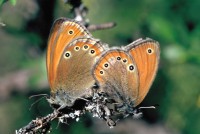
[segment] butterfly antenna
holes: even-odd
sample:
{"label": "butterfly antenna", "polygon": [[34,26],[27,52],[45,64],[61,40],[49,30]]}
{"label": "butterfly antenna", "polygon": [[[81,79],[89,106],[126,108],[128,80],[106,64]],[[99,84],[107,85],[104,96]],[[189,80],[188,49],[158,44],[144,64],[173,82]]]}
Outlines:
{"label": "butterfly antenna", "polygon": [[148,106],[144,107],[140,107],[137,109],[155,109],[157,107],[153,106]]}
{"label": "butterfly antenna", "polygon": [[39,94],[35,95],[32,95],[28,98],[31,99],[35,97],[43,96],[45,96],[43,97],[48,96],[48,94]]}
{"label": "butterfly antenna", "polygon": [[150,106],[140,107],[137,109],[156,109],[156,107],[160,106],[157,104],[154,105]]}
{"label": "butterfly antenna", "polygon": [[30,111],[33,106],[34,105],[40,101],[44,98],[47,98],[48,95],[46,94],[39,94],[37,95],[33,95],[28,98],[31,99],[35,97],[42,96],[42,97],[38,99],[33,103],[31,105],[29,109]]}
{"label": "butterfly antenna", "polygon": [[57,130],[60,125],[61,121],[59,120],[57,124],[56,128]]}
{"label": "butterfly antenna", "polygon": [[80,97],[77,98],[80,99],[84,100],[88,102],[90,100]]}

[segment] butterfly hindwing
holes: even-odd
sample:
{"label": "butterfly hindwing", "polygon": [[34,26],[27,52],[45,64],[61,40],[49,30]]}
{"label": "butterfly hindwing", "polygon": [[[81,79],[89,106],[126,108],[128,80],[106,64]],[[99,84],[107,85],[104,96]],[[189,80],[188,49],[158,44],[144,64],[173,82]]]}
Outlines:
{"label": "butterfly hindwing", "polygon": [[104,54],[102,56],[99,60],[94,67],[93,75],[98,82],[98,83],[103,91],[103,92],[108,93],[108,95],[118,103],[122,104],[128,102],[133,102],[136,98],[138,94],[138,75],[137,68],[133,60],[127,53],[122,50],[118,49],[114,49],[108,51]]}
{"label": "butterfly hindwing", "polygon": [[91,88],[95,83],[95,81],[92,75],[92,71],[91,71],[96,61],[104,50],[105,50],[104,46],[98,41],[92,38],[78,38],[74,40],[67,46],[65,48],[61,54],[62,54],[61,58],[60,58],[56,73],[54,86],[52,89],[52,93],[55,94],[63,94],[59,97],[63,96],[65,101],[68,99],[72,102],[71,103],[67,102],[69,105],[74,103],[73,102],[78,98],[80,98],[84,96],[90,95]]}

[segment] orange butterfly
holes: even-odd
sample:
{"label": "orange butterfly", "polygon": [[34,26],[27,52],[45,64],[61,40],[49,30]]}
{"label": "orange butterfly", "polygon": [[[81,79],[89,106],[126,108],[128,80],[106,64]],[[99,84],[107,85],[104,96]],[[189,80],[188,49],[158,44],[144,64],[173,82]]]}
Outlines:
{"label": "orange butterfly", "polygon": [[151,39],[140,39],[121,49],[112,49],[105,52],[94,66],[94,70],[93,75],[97,82],[100,87],[101,91],[107,94],[109,99],[114,101],[115,108],[114,112],[123,114],[127,115],[132,114],[136,114],[135,107],[140,104],[147,94],[152,83],[154,79],[158,68],[160,51],[159,48],[159,44],[155,41]]}
{"label": "orange butterfly", "polygon": [[59,105],[60,109],[68,106],[72,106],[77,99],[84,99],[84,97],[91,96],[91,87],[94,85],[95,81],[92,75],[91,71],[94,64],[100,55],[103,50],[104,52],[105,48],[98,40],[94,39],[87,29],[79,23],[73,20],[63,18],[59,18],[61,19],[56,20],[53,25],[51,31],[48,42],[47,54],[46,59],[46,63],[48,78],[51,90],[51,98],[49,99],[49,103]]}

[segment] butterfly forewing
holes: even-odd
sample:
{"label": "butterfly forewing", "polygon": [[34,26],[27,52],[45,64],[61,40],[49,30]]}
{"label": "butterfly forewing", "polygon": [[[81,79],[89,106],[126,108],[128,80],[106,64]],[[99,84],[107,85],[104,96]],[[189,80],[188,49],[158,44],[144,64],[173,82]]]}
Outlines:
{"label": "butterfly forewing", "polygon": [[147,94],[154,79],[158,68],[160,51],[159,48],[159,44],[153,40],[149,39],[145,39],[147,40],[141,40],[135,43],[128,45],[127,48],[130,54],[134,60],[137,66],[139,74],[139,91],[137,99],[134,105],[136,106],[140,104]]}
{"label": "butterfly forewing", "polygon": [[47,57],[46,61],[47,67],[47,72],[49,72],[50,62],[50,58],[51,58],[50,54],[52,54],[52,51],[53,47],[52,49],[53,44],[55,44],[54,42],[56,41],[56,37],[58,37],[59,33],[58,35],[59,31],[60,27],[61,29],[62,23],[66,20],[63,18],[59,18],[61,19],[56,20],[53,25],[51,29],[48,41],[47,55],[46,59]]}
{"label": "butterfly forewing", "polygon": [[138,94],[138,79],[139,81],[138,76],[137,68],[134,62],[130,56],[122,50],[114,49],[115,50],[110,50],[105,53],[99,60],[96,64],[94,68],[94,76],[101,88],[102,91],[106,93],[113,99],[118,103],[122,104],[127,102],[128,100],[128,103],[135,100]]}
{"label": "butterfly forewing", "polygon": [[90,36],[91,38],[91,35],[85,27],[77,22],[76,21],[64,18],[60,18],[55,21],[52,27],[48,42],[47,55],[47,67],[48,77],[50,85],[50,86],[52,89],[55,81],[57,69],[58,64],[64,50],[69,43],[76,38],[84,36]]}

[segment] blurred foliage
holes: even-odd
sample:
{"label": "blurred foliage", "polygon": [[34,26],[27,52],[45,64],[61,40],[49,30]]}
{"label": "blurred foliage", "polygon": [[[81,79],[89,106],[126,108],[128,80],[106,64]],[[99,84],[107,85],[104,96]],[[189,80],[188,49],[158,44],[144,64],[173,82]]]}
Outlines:
{"label": "blurred foliage", "polygon": [[[126,45],[134,40],[143,37],[149,37],[156,40],[160,43],[161,53],[161,62],[157,77],[149,93],[144,101],[141,105],[150,105],[156,103],[160,105],[157,109],[152,112],[145,111],[144,119],[151,123],[162,123],[174,132],[188,134],[196,134],[200,133],[199,123],[200,124],[200,57],[200,18],[198,14],[200,11],[200,0],[150,0],[123,0],[83,0],[84,4],[88,7],[89,11],[87,16],[92,24],[98,24],[106,22],[113,21],[117,23],[117,27],[107,30],[93,32],[94,37],[101,39],[102,41],[114,46]],[[46,0],[36,1],[18,0],[15,6],[5,3],[0,8],[0,20],[6,24],[5,28],[0,26],[0,50],[1,54],[0,61],[0,74],[1,78],[17,70],[36,68],[37,72],[30,80],[30,89],[22,93],[16,90],[12,93],[8,99],[0,102],[0,133],[10,133],[24,125],[37,116],[48,114],[48,104],[42,101],[29,111],[28,109],[34,101],[27,98],[31,95],[39,91],[49,93],[48,89],[39,90],[37,85],[42,84],[46,81],[45,62],[45,52],[48,35],[53,20],[61,16],[74,18],[70,12],[71,6],[64,4],[63,0],[51,1]],[[63,129],[53,129],[53,133],[61,133],[68,132],[72,134],[76,134],[82,131],[82,133],[92,133],[91,126],[85,126],[84,117],[81,122],[72,122],[67,127],[63,125],[59,126]],[[54,122],[54,128],[58,125]],[[0,5],[4,2],[5,1],[0,1]]]}
{"label": "blurred foliage", "polygon": [[[16,5],[16,2],[18,1],[14,0],[10,0],[9,1],[12,5]],[[1,0],[0,1],[0,6],[6,2],[9,0]]]}

